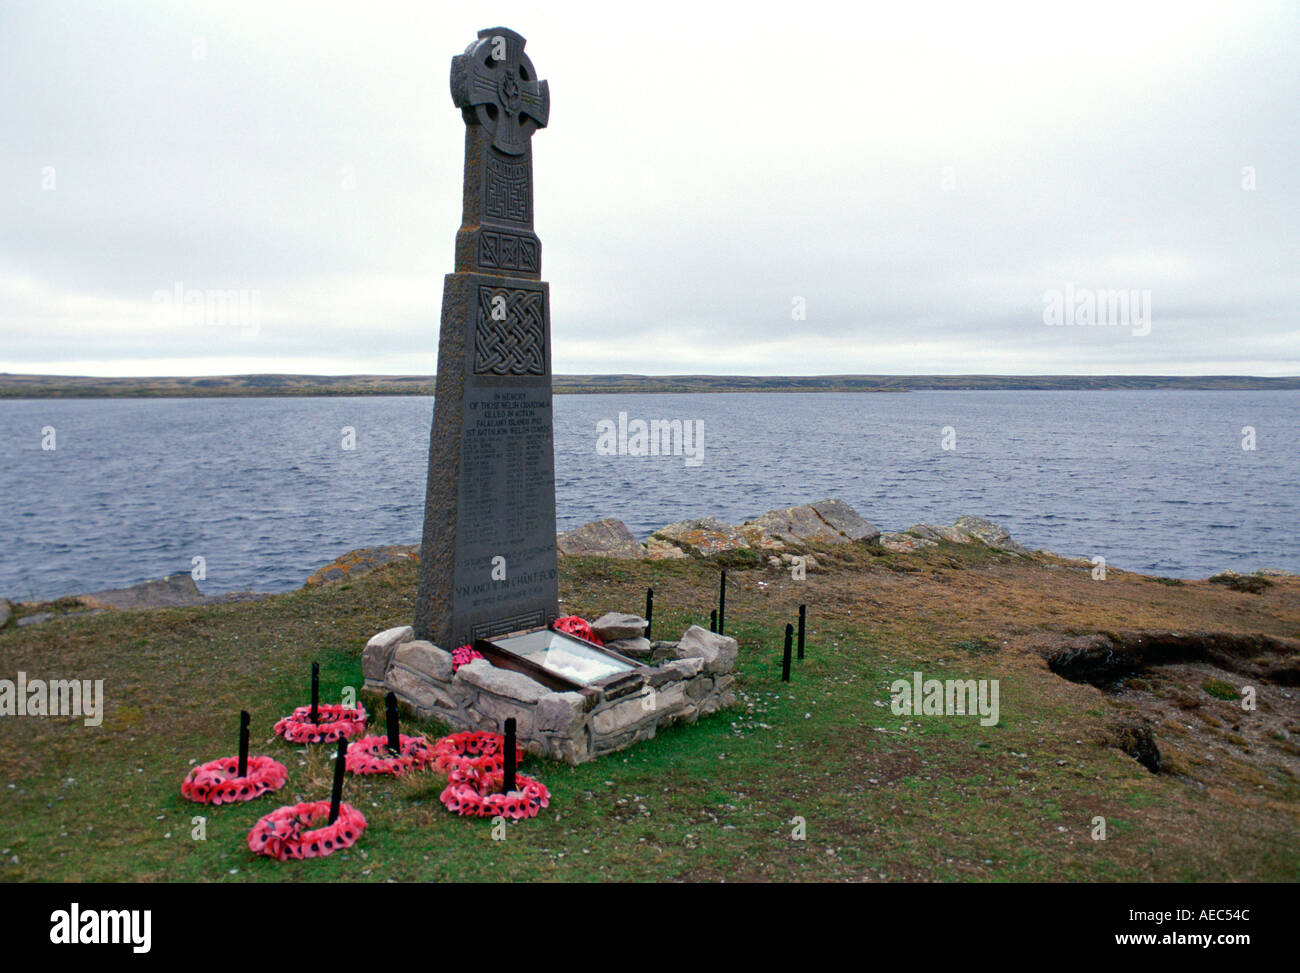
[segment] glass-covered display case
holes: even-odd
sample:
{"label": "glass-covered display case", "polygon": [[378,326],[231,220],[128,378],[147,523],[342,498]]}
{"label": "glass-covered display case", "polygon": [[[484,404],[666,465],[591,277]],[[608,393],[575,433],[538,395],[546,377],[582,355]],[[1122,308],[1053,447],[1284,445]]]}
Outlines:
{"label": "glass-covered display case", "polygon": [[640,664],[617,653],[574,636],[547,628],[536,628],[476,641],[476,646],[493,664],[520,671],[554,688],[587,690],[596,683],[606,685],[621,674],[630,674],[641,668]]}
{"label": "glass-covered display case", "polygon": [[490,640],[499,648],[534,662],[544,669],[579,683],[590,684],[609,676],[635,669],[635,664],[595,645],[565,633],[543,628],[494,638]]}

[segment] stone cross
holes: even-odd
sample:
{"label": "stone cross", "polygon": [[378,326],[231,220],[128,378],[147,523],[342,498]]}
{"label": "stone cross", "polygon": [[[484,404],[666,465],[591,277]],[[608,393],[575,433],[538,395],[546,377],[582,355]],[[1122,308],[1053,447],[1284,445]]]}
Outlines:
{"label": "stone cross", "polygon": [[558,614],[549,292],[541,278],[541,245],[533,229],[531,135],[548,123],[549,91],[524,52],[525,38],[503,27],[479,31],[478,39],[451,61],[451,94],[466,123],[462,224],[456,238],[455,272],[445,276],[424,526],[414,627],[417,636],[450,650],[479,638],[550,623]]}

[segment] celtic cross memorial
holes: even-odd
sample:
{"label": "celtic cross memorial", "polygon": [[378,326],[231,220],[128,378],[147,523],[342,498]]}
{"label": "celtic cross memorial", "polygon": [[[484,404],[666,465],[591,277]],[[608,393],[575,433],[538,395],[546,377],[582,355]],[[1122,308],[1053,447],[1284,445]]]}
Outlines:
{"label": "celtic cross memorial", "polygon": [[548,123],[549,91],[524,52],[525,38],[506,28],[480,30],[477,40],[451,62],[451,94],[466,123],[462,224],[456,236],[455,271],[445,277],[415,624],[416,636],[449,650],[479,638],[551,623],[558,612],[549,296],[549,286],[541,280],[541,246],[533,230],[532,135]]}

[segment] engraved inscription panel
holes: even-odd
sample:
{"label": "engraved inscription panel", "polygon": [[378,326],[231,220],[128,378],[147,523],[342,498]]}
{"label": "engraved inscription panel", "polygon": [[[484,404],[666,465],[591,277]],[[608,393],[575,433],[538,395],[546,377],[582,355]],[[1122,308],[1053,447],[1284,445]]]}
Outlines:
{"label": "engraved inscription panel", "polygon": [[547,375],[547,365],[544,293],[536,290],[480,286],[474,342],[474,373],[496,375]]}
{"label": "engraved inscription panel", "polygon": [[[467,386],[462,428],[457,550],[454,576],[456,639],[466,641],[474,634],[497,634],[550,622],[556,598],[554,487],[554,451],[552,429],[552,406],[549,384],[532,379],[522,386]],[[504,578],[493,577],[493,557],[503,557]]]}

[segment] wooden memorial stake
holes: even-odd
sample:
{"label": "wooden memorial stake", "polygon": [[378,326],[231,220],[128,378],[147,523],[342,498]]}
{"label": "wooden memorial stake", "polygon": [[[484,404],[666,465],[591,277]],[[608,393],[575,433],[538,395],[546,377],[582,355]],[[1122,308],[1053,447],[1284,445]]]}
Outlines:
{"label": "wooden memorial stake", "polygon": [[719,603],[717,613],[717,623],[716,632],[724,635],[725,617],[726,583],[726,570],[721,571],[719,595]]}
{"label": "wooden memorial stake", "polygon": [[797,647],[797,658],[802,661],[805,656],[806,604],[800,604],[798,618]]}
{"label": "wooden memorial stake", "polygon": [[516,789],[516,718],[506,718],[505,725],[504,776],[503,791],[507,793]]}
{"label": "wooden memorial stake", "polygon": [[243,778],[247,776],[250,724],[250,713],[241,710],[240,721],[238,767],[237,777]]}
{"label": "wooden memorial stake", "polygon": [[785,633],[782,670],[782,682],[790,682],[793,629],[793,625],[787,624],[785,628]]}
{"label": "wooden memorial stake", "polygon": [[319,663],[314,661],[312,665],[311,688],[311,702],[310,719],[313,724],[317,724],[319,721],[318,717],[319,695]]}
{"label": "wooden memorial stake", "polygon": [[647,622],[645,630],[644,637],[649,640],[651,637],[651,630],[653,615],[653,587],[647,588],[646,599],[645,617]]}
{"label": "wooden memorial stake", "polygon": [[348,740],[341,736],[338,741],[338,749],[334,773],[329,818],[328,824],[334,824],[339,815],[346,762],[346,755],[348,747]]}
{"label": "wooden memorial stake", "polygon": [[400,734],[396,695],[392,692],[388,692],[385,697],[386,717],[387,747],[390,752],[400,755],[401,749]]}

